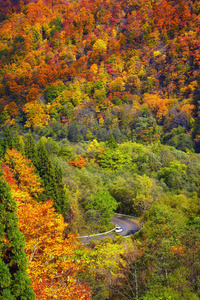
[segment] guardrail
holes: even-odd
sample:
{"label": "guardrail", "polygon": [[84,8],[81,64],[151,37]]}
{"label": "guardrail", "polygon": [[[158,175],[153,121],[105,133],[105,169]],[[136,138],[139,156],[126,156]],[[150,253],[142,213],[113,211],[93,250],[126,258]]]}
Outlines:
{"label": "guardrail", "polygon": [[[114,215],[123,216],[127,218],[131,218],[135,219],[141,223],[142,225],[143,226],[139,229],[141,230],[139,230],[132,234],[132,235],[136,235],[135,234],[140,232],[144,227],[144,222],[142,221],[138,218],[133,216],[122,214],[115,213]],[[129,237],[127,236],[126,236],[124,237]]]}
{"label": "guardrail", "polygon": [[[142,226],[139,231],[137,231],[133,234],[131,235],[133,235],[139,232],[144,228],[144,224],[141,220],[136,217],[123,214],[120,214],[116,213],[113,215],[123,216],[127,218],[132,218],[138,220],[142,225]],[[114,231],[115,229],[115,228],[109,231],[97,234],[90,235],[84,236],[80,236],[77,238],[87,238],[99,236],[108,234]],[[129,236],[124,236],[127,237]]]}
{"label": "guardrail", "polygon": [[109,231],[98,234],[83,236],[77,237],[80,238],[88,238],[92,237],[99,236],[103,235],[108,234],[115,230],[115,228]]}

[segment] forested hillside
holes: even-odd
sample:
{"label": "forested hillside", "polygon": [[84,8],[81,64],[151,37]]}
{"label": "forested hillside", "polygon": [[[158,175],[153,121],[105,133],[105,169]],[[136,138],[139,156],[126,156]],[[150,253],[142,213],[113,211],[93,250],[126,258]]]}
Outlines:
{"label": "forested hillside", "polygon": [[[0,164],[0,299],[5,300],[136,300],[200,300],[200,119],[200,1],[180,0],[129,0],[125,1],[107,0],[14,0],[0,1]],[[86,245],[82,245],[78,236],[103,232],[113,228],[112,220],[115,212],[138,217],[144,222],[144,228],[134,236],[124,239],[119,233],[99,241],[92,241]]]}
{"label": "forested hillside", "polygon": [[96,138],[102,141],[108,139],[111,131],[119,143],[127,139],[150,141],[162,138],[163,142],[174,146],[182,150],[193,149],[196,141],[196,151],[199,151],[199,29],[200,21],[199,17],[200,5],[199,1],[116,1],[112,0],[72,1],[53,0],[25,1],[3,1],[1,8],[0,39],[0,61],[1,65],[0,82],[1,111],[0,122],[2,126],[10,126],[20,131],[29,128],[38,134],[61,138],[65,137],[74,142]]}

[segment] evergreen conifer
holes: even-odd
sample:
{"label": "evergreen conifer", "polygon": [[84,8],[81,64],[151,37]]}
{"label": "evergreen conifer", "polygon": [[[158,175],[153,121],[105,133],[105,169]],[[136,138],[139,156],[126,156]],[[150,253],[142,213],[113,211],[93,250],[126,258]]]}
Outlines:
{"label": "evergreen conifer", "polygon": [[30,286],[31,282],[26,273],[27,265],[27,261],[25,253],[23,250],[24,246],[24,237],[22,233],[18,231],[18,220],[16,214],[16,204],[12,197],[10,193],[8,184],[0,176],[0,299],[5,300],[35,300],[35,294]]}
{"label": "evergreen conifer", "polygon": [[25,156],[30,159],[31,159],[32,163],[35,164],[36,160],[36,149],[34,140],[32,135],[30,131],[29,131],[27,136],[25,140],[24,148],[25,152]]}
{"label": "evergreen conifer", "polygon": [[114,148],[112,149],[117,148],[117,144],[115,139],[112,133],[111,133],[109,137],[109,139],[107,143],[107,144],[109,148]]}
{"label": "evergreen conifer", "polygon": [[4,143],[2,139],[0,139],[0,158],[3,158],[4,154]]}
{"label": "evergreen conifer", "polygon": [[55,177],[57,188],[58,197],[57,198],[54,204],[55,207],[58,212],[62,214],[65,219],[66,219],[66,216],[69,210],[69,204],[68,206],[69,201],[66,194],[64,185],[62,179],[62,170],[60,166],[59,166],[57,162],[55,165],[54,171],[55,169]]}
{"label": "evergreen conifer", "polygon": [[36,150],[36,155],[37,159],[35,164],[39,174],[43,182],[45,191],[43,192],[41,196],[41,200],[51,199],[55,202],[58,197],[56,181],[54,169],[53,165],[50,159],[49,155],[43,142],[40,140],[37,145]]}
{"label": "evergreen conifer", "polygon": [[6,127],[4,134],[4,151],[5,153],[8,148],[11,149],[12,149],[13,145],[12,137],[10,128],[8,127]]}
{"label": "evergreen conifer", "polygon": [[52,199],[54,202],[54,206],[57,212],[61,213],[66,220],[66,214],[68,210],[68,199],[66,194],[64,185],[62,179],[62,171],[58,164],[53,165],[49,156],[48,151],[47,151],[44,143],[41,139],[38,143],[36,149],[36,155],[37,159],[35,164],[38,172],[43,182],[45,191],[41,194],[40,199],[42,201],[44,201],[48,199]]}
{"label": "evergreen conifer", "polygon": [[24,146],[21,140],[19,135],[18,134],[14,134],[13,139],[13,148],[20,152],[24,155]]}

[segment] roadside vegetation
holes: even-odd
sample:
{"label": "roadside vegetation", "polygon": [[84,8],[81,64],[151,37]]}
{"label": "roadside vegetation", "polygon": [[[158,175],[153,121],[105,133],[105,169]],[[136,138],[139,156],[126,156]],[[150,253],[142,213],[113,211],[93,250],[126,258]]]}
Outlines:
{"label": "roadside vegetation", "polygon": [[[87,249],[80,245],[74,238],[74,255],[78,255],[82,260],[82,268],[84,272],[77,270],[74,274],[83,284],[87,284],[88,292],[85,297],[89,297],[91,291],[92,299],[149,299],[180,299],[199,299],[199,275],[200,262],[199,251],[200,207],[199,196],[200,156],[194,153],[186,153],[173,147],[164,145],[157,141],[147,145],[130,141],[118,145],[112,135],[107,142],[100,142],[96,140],[86,143],[71,143],[66,138],[59,141],[43,137],[35,142],[30,132],[25,137],[13,134],[7,129],[4,138],[1,142],[1,156],[4,175],[13,190],[13,197],[20,203],[18,214],[21,223],[25,222],[28,217],[23,212],[28,209],[30,218],[38,204],[42,214],[40,222],[51,213],[61,213],[66,223],[65,234],[70,240],[72,232],[74,236],[109,230],[114,211],[139,217],[144,221],[145,227],[139,234],[126,240],[117,235],[113,240],[107,238],[103,241],[97,241],[91,242]],[[30,239],[30,232],[22,226],[26,239]],[[36,281],[41,277],[30,274],[32,280]],[[78,249],[75,248],[75,243],[79,244]],[[42,240],[44,232],[40,232]],[[50,199],[55,200],[48,204]],[[39,260],[34,263],[43,263]],[[46,208],[46,214],[42,212]]]}

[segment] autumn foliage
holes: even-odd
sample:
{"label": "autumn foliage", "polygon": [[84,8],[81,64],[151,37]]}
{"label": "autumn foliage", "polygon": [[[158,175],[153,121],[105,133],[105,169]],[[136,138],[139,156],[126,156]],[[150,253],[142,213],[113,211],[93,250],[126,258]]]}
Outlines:
{"label": "autumn foliage", "polygon": [[72,167],[77,168],[75,167],[79,168],[80,168],[80,169],[85,167],[86,163],[85,159],[83,157],[79,157],[77,161],[74,161],[72,160],[69,162]]}
{"label": "autumn foliage", "polygon": [[75,236],[71,234],[66,238],[64,237],[66,225],[62,216],[55,213],[52,200],[43,204],[40,204],[36,202],[27,204],[20,205],[18,210],[19,224],[19,229],[24,233],[26,241],[26,247],[25,249],[29,263],[28,268],[28,273],[33,283],[34,290],[39,300],[40,299],[51,299],[55,296],[59,299],[90,299],[90,295],[86,285],[76,283],[76,273],[81,270],[81,265],[80,260],[76,251],[79,245]]}
{"label": "autumn foliage", "polygon": [[[10,186],[12,197],[7,195],[9,201],[16,201],[18,208],[19,227],[26,239],[25,251],[28,259],[28,272],[38,300],[62,299],[113,299],[191,299],[200,299],[199,212],[199,183],[200,175],[199,156],[193,152],[200,153],[200,29],[200,0],[130,0],[124,1],[106,0],[0,0],[0,125],[2,129],[0,137],[0,158],[4,177]],[[140,216],[146,222],[143,231],[131,240],[132,250],[121,246],[122,240],[119,235],[113,241],[93,242],[87,253],[71,232],[91,232],[102,227],[109,227],[115,208],[121,213]],[[10,240],[6,237],[0,246],[9,245]],[[138,243],[134,247],[132,242],[137,239]],[[10,262],[7,252],[5,258]],[[5,225],[2,232],[7,230]]]}
{"label": "autumn foliage", "polygon": [[[0,89],[0,107],[1,111],[0,124],[18,128],[22,126],[38,133],[43,132],[49,136],[67,137],[74,141],[83,139],[87,141],[98,136],[97,131],[110,130],[117,126],[130,140],[132,127],[136,116],[140,116],[144,107],[149,109],[149,113],[159,122],[170,122],[170,113],[174,109],[178,115],[179,110],[188,118],[194,118],[198,125],[198,95],[199,43],[198,33],[199,23],[199,6],[198,1],[157,1],[153,4],[150,0],[118,2],[114,1],[90,0],[67,2],[63,0],[56,1],[40,0],[38,1],[5,1],[1,8],[2,17],[0,21],[0,64],[1,68]],[[79,132],[71,137],[72,126],[75,122],[79,122]],[[199,127],[190,122],[190,129],[194,128],[193,137],[198,134]],[[106,138],[102,132],[101,139]],[[127,115],[127,108],[131,112]],[[85,126],[90,128],[85,131]]]}
{"label": "autumn foliage", "polygon": [[26,242],[25,250],[28,262],[28,274],[31,279],[34,292],[36,293],[37,299],[50,299],[54,298],[63,299],[75,299],[90,300],[90,292],[86,284],[77,281],[77,273],[82,270],[82,261],[77,251],[80,247],[80,243],[77,240],[76,236],[69,234],[66,238],[65,234],[67,225],[61,215],[56,213],[53,207],[53,199],[43,203],[39,203],[35,200],[40,195],[43,190],[40,185],[40,178],[35,174],[35,170],[29,159],[25,159],[21,153],[13,149],[8,149],[3,163],[4,176],[12,188],[12,194],[18,206],[19,230],[24,234]]}
{"label": "autumn foliage", "polygon": [[41,187],[40,179],[39,178],[35,173],[35,169],[31,163],[30,159],[25,159],[22,154],[18,151],[14,149],[8,149],[6,154],[5,157],[5,164],[8,166],[18,188],[22,191],[30,194],[31,197],[38,198],[39,194],[44,190]]}

